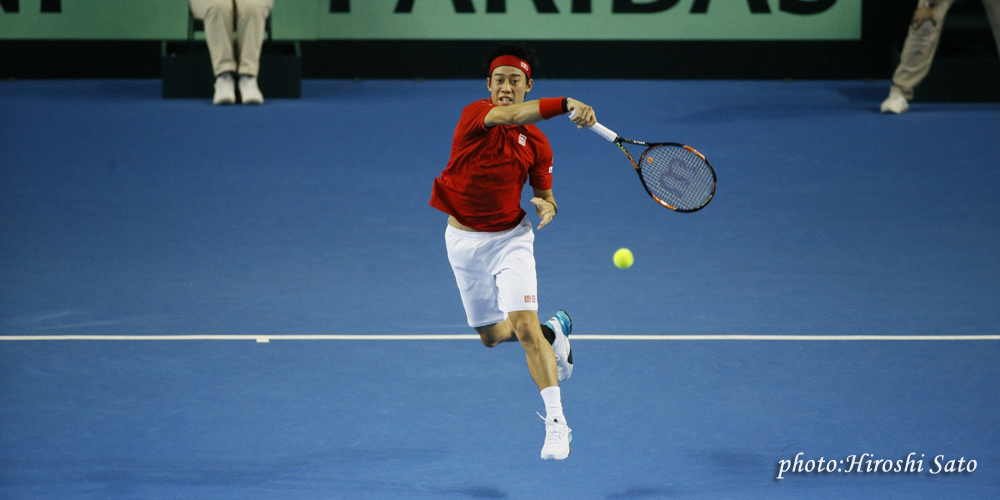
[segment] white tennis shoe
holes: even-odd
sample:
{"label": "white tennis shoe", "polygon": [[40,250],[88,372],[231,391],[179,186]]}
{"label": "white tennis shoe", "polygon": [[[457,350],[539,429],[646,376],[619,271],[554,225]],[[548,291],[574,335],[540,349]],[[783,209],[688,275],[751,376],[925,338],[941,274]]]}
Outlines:
{"label": "white tennis shoe", "polygon": [[259,89],[256,77],[247,75],[241,75],[239,81],[239,86],[241,97],[241,102],[244,104],[263,104],[264,98],[260,90]]}
{"label": "white tennis shoe", "polygon": [[552,344],[552,347],[556,358],[558,370],[558,380],[562,381],[570,378],[573,370],[573,360],[572,351],[568,337],[572,330],[572,321],[568,314],[563,310],[559,310],[553,317],[546,322],[555,334],[555,338]]}
{"label": "white tennis shoe", "polygon": [[894,87],[892,87],[889,95],[882,103],[880,109],[881,113],[890,113],[899,114],[907,111],[909,108],[908,102],[905,96],[898,90]]}
{"label": "white tennis shoe", "polygon": [[540,455],[542,460],[562,460],[568,457],[571,452],[572,431],[564,421],[564,417],[560,418],[548,418],[542,417],[545,422],[546,435],[543,447]]}
{"label": "white tennis shoe", "polygon": [[213,104],[217,105],[222,104],[231,104],[236,101],[235,90],[235,83],[231,73],[226,72],[218,76],[215,81],[214,90]]}

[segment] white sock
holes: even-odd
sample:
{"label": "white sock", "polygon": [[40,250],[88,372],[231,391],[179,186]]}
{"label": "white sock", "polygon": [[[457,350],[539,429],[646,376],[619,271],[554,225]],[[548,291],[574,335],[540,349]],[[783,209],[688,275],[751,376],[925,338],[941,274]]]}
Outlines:
{"label": "white sock", "polygon": [[547,418],[558,418],[565,423],[565,419],[561,402],[561,392],[559,386],[551,386],[541,390],[541,394],[546,410]]}

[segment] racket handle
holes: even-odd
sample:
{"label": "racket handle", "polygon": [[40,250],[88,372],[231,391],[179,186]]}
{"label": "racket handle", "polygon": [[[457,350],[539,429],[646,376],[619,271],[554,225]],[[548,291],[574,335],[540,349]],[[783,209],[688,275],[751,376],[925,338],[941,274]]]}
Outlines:
{"label": "racket handle", "polygon": [[595,123],[590,129],[602,137],[611,142],[615,142],[618,137],[616,133],[604,126],[599,123]]}
{"label": "racket handle", "polygon": [[[610,142],[614,142],[619,136],[614,132],[600,124],[595,122],[595,124],[589,128],[596,133]],[[574,109],[569,117],[574,118],[576,114],[576,110]]]}

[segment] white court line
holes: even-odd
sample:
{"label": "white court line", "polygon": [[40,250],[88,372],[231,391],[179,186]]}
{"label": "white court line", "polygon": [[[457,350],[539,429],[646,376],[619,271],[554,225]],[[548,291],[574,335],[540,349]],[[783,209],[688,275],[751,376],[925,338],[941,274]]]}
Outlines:
{"label": "white court line", "polygon": [[605,340],[729,340],[754,341],[909,341],[1000,340],[1000,335],[578,335],[571,335],[570,339]]}
{"label": "white court line", "polygon": [[[458,334],[454,335],[76,335],[0,336],[0,341],[196,341],[253,341],[264,343],[271,341],[296,340],[389,341],[408,340],[479,340],[479,336],[474,334]],[[593,335],[582,334],[570,336],[571,340],[640,341],[703,341],[707,340],[724,341],[971,341],[1000,340],[1000,335]]]}
{"label": "white court line", "polygon": [[237,340],[267,341],[274,340],[413,340],[479,340],[479,335],[470,334],[466,335],[78,335],[0,336],[0,341],[30,341],[91,340],[114,341],[186,341],[199,340],[203,341],[216,340],[228,341]]}

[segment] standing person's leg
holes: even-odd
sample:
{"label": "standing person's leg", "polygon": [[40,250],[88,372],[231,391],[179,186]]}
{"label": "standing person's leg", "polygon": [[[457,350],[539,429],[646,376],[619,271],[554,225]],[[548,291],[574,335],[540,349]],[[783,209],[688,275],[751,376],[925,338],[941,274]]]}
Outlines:
{"label": "standing person's leg", "polygon": [[982,0],[992,31],[999,54],[1000,52],[1000,0]]}
{"label": "standing person's leg", "polygon": [[273,6],[273,0],[236,0],[237,10],[237,32],[239,52],[240,53],[238,73],[240,77],[240,90],[243,104],[263,104],[263,97],[256,82],[259,71],[260,56],[266,32],[266,22]]}
{"label": "standing person's leg", "polygon": [[229,104],[235,102],[235,80],[232,74],[238,69],[234,54],[233,39],[234,5],[232,0],[190,0],[189,5],[195,18],[203,20],[206,40],[213,66],[213,72],[216,77],[215,92],[213,99],[213,104]]}
{"label": "standing person's leg", "polygon": [[908,101],[913,98],[915,87],[925,78],[929,71],[937,48],[946,14],[951,5],[952,0],[936,0],[932,9],[934,18],[927,20],[919,20],[916,12],[914,21],[910,25],[907,37],[902,50],[900,63],[895,71],[889,97],[883,102],[881,108],[881,112],[901,113],[908,109]]}

